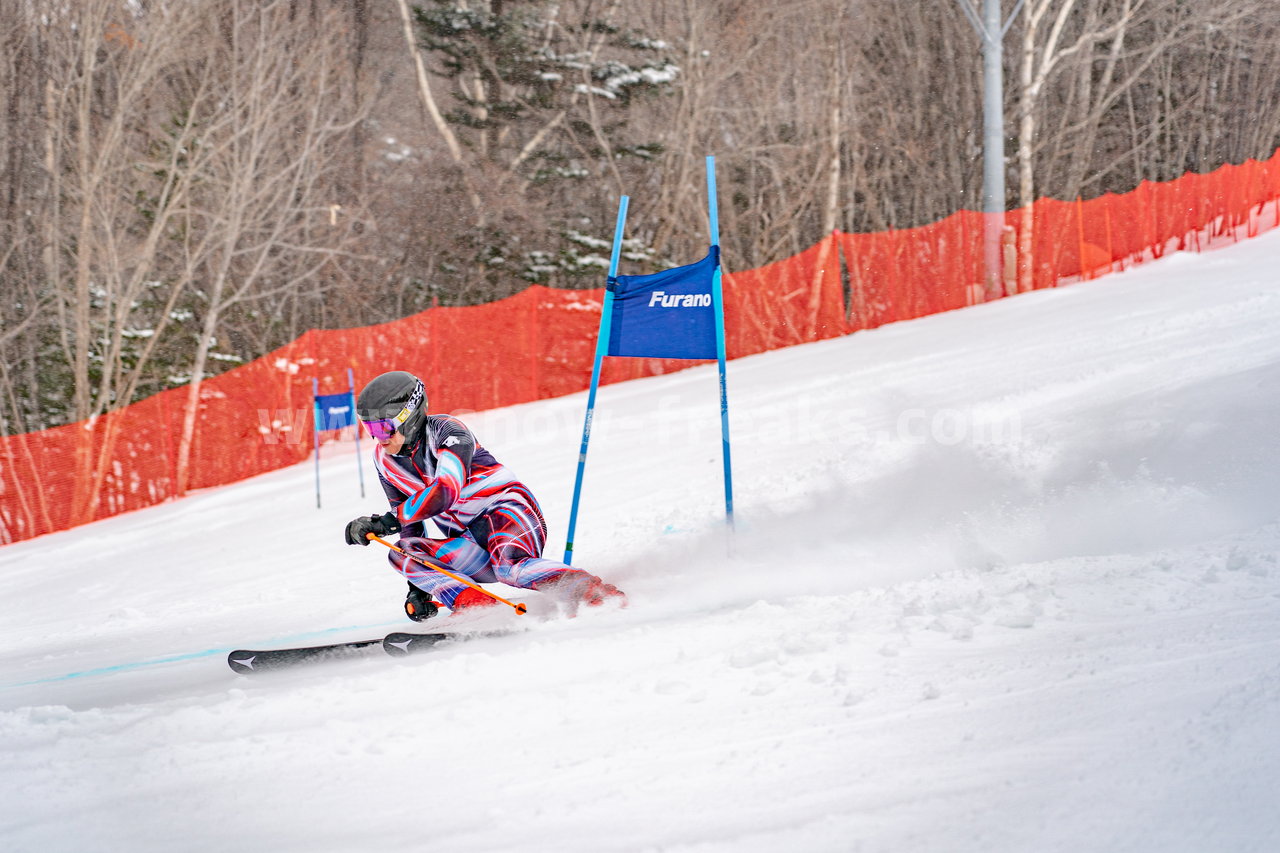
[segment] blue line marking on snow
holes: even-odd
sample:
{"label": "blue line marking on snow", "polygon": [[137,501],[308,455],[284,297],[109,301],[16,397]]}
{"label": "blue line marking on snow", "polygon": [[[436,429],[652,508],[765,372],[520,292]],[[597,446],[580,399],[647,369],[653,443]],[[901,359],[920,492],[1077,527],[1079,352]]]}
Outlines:
{"label": "blue line marking on snow", "polygon": [[84,670],[29,681],[4,684],[0,689],[8,689],[73,680],[79,678],[106,675],[191,659],[196,659],[223,653],[229,653],[233,649],[209,649],[207,650],[141,661],[136,661]]}
{"label": "blue line marking on snow", "polygon": [[[0,685],[2,690],[68,681],[81,678],[108,675],[190,660],[228,654],[238,647],[224,647],[172,655],[93,668],[27,681]],[[348,626],[308,632],[274,638],[258,645],[267,647],[304,642],[350,631],[371,631],[380,630],[384,633],[395,629],[384,623],[372,625]]]}

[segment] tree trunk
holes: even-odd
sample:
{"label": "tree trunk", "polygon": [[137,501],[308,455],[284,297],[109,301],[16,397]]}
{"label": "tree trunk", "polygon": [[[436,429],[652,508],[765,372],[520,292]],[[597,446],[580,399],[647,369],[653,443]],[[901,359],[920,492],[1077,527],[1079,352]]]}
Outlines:
{"label": "tree trunk", "polygon": [[1034,148],[1036,96],[1034,86],[1034,73],[1038,17],[1032,16],[1032,10],[1028,10],[1023,35],[1019,79],[1021,98],[1021,113],[1018,138],[1020,227],[1018,237],[1018,293],[1030,292],[1034,285]]}

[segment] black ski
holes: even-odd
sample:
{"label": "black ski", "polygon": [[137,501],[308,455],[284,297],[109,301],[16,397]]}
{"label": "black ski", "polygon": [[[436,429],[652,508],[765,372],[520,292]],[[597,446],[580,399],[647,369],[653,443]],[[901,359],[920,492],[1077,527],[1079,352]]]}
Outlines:
{"label": "black ski", "polygon": [[281,669],[303,664],[355,657],[365,654],[370,647],[379,646],[388,654],[394,656],[403,656],[428,648],[444,640],[480,636],[475,634],[451,633],[435,633],[421,634],[394,632],[382,638],[361,640],[326,645],[264,650],[237,650],[230,653],[227,659],[230,668],[235,672],[245,674]]}
{"label": "black ski", "polygon": [[372,639],[317,646],[262,650],[237,650],[230,653],[226,659],[232,670],[238,673],[248,674],[291,667],[297,665],[359,656],[370,647],[379,645],[382,639]]}
{"label": "black ski", "polygon": [[392,632],[382,639],[383,651],[392,656],[405,656],[431,647],[443,641],[453,638],[465,638],[472,635],[449,633],[438,633],[420,634],[400,632]]}

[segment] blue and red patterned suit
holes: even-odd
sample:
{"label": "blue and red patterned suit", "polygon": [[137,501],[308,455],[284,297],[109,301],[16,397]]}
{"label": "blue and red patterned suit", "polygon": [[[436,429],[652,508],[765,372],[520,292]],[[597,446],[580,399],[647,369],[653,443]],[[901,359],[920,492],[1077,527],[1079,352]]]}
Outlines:
{"label": "blue and red patterned suit", "polygon": [[[399,547],[431,566],[435,564],[480,583],[497,581],[521,588],[534,588],[545,582],[555,583],[570,567],[541,557],[548,531],[539,504],[530,491],[476,441],[474,434],[457,418],[447,415],[428,415],[420,438],[411,448],[406,445],[399,456],[388,453],[381,445],[375,448],[374,461],[384,490],[401,527]],[[393,551],[390,555],[391,564],[414,585],[450,608],[467,586]],[[425,537],[425,522],[432,519],[446,538]]]}

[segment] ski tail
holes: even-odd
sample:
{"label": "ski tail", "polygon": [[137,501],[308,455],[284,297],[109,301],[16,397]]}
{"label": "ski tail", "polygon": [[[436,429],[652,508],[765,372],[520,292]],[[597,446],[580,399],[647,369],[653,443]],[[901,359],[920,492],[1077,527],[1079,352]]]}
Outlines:
{"label": "ski tail", "polygon": [[243,674],[253,674],[258,672],[282,669],[302,664],[360,656],[370,647],[381,644],[382,639],[370,639],[318,646],[263,650],[236,650],[229,653],[227,659],[228,664],[233,671]]}

